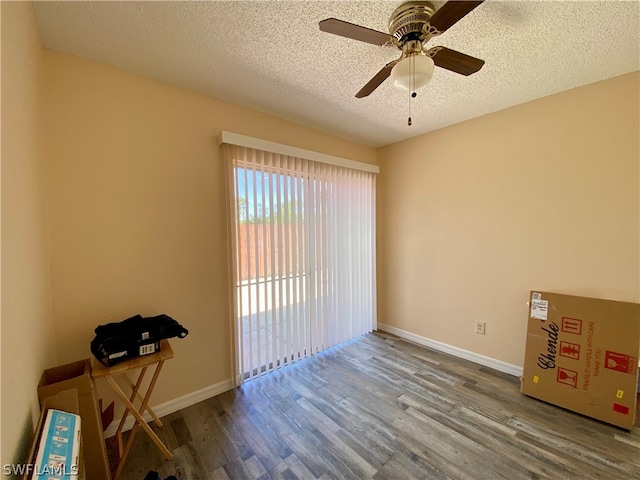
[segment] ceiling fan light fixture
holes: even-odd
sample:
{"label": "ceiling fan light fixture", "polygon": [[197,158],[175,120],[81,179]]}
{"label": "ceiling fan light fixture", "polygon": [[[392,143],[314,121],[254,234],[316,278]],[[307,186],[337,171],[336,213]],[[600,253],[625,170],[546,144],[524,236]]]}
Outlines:
{"label": "ceiling fan light fixture", "polygon": [[434,68],[434,62],[432,58],[426,55],[414,54],[403,59],[394,66],[391,72],[391,78],[395,86],[402,89],[413,92],[420,88],[424,87],[432,79]]}

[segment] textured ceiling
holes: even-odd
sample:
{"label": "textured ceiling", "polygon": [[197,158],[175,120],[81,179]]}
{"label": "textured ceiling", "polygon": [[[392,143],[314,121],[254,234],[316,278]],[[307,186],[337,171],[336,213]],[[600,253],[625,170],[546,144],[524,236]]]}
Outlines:
{"label": "textured ceiling", "polygon": [[[442,127],[551,94],[640,69],[640,3],[636,1],[486,1],[441,36],[430,40],[429,46],[442,45],[485,60],[484,68],[468,78],[437,68],[432,80],[412,102],[413,126],[407,126],[409,96],[387,80],[370,96],[359,100],[353,96],[386,63],[400,56],[395,47],[379,47],[320,32],[317,22],[331,16],[387,33],[389,15],[403,1],[297,1],[123,2],[34,2],[41,40],[46,47],[113,66],[254,109],[376,147],[386,145]],[[437,8],[444,2],[433,2]]]}

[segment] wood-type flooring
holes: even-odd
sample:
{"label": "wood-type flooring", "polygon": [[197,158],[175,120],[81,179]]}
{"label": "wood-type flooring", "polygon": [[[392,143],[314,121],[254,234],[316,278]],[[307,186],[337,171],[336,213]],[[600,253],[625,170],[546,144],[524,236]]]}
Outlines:
{"label": "wood-type flooring", "polygon": [[159,472],[163,479],[171,474],[182,480],[227,479],[464,479],[481,480],[549,479],[570,480],[597,479],[640,479],[640,428],[629,432],[522,395],[518,378],[420,346],[386,333],[376,332],[358,338],[163,418],[164,428],[152,426],[175,456],[168,462],[142,430],[138,433],[121,479],[142,480],[150,469]]}

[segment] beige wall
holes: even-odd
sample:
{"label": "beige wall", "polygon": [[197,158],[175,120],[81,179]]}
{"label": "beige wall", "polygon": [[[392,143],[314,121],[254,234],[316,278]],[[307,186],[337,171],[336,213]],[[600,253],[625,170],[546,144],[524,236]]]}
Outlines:
{"label": "beige wall", "polygon": [[377,161],[376,150],[240,107],[79,58],[46,51],[46,138],[51,226],[51,254],[54,312],[60,363],[89,356],[89,346],[95,326],[137,314],[148,315],[167,313],[191,330],[188,338],[172,342],[177,357],[166,364],[151,403],[158,404],[232,378],[229,291],[224,185],[217,139],[221,129],[370,163]]}
{"label": "beige wall", "polygon": [[[378,204],[379,214],[379,321],[406,331],[519,366],[523,363],[528,291],[534,289],[636,302],[640,301],[639,218],[640,74],[635,73],[579,88],[472,120],[381,149]],[[486,336],[474,335],[474,320],[486,321]]]}
{"label": "beige wall", "polygon": [[43,50],[40,46],[31,3],[2,3],[0,8],[2,57],[1,98],[1,229],[1,412],[2,432],[1,465],[24,460],[39,413],[36,388],[42,369],[55,362],[55,340],[52,327],[51,298],[46,227],[46,206],[44,194],[44,168],[41,148],[42,136],[40,129],[40,88]]}

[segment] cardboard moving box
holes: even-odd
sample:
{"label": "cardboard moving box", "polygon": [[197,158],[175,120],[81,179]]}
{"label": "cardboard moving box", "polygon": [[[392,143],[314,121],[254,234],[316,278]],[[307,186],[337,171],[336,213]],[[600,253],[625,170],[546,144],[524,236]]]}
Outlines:
{"label": "cardboard moving box", "polygon": [[633,429],[636,407],[638,380],[638,356],[640,349],[640,304],[581,297],[536,291],[531,291],[525,357],[521,391],[525,394],[556,405],[629,430]]}
{"label": "cardboard moving box", "polygon": [[38,394],[41,404],[46,397],[55,395],[63,390],[74,389],[78,391],[79,414],[82,420],[82,438],[87,477],[91,480],[111,480],[111,473],[104,440],[101,418],[94,383],[91,377],[91,367],[89,359],[83,360],[45,370],[42,375],[38,387]]}

